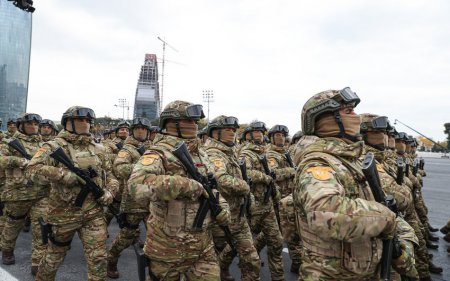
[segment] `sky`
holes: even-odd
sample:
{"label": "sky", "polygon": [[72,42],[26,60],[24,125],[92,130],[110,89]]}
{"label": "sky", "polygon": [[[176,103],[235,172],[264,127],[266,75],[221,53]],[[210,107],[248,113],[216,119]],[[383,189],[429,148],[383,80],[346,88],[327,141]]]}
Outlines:
{"label": "sky", "polygon": [[[291,0],[230,0],[224,1],[202,0],[98,0],[41,0],[35,2],[28,104],[27,111],[39,113],[45,118],[58,120],[66,109],[74,104],[92,107],[98,116],[122,117],[122,109],[114,106],[123,97],[130,102],[130,117],[133,112],[134,97],[140,68],[144,60],[145,53],[153,53],[162,59],[162,44],[156,37],[164,38],[175,50],[167,48],[163,105],[178,99],[203,104],[206,113],[207,107],[202,98],[202,90],[213,90],[214,102],[210,104],[210,119],[222,114],[236,116],[244,124],[256,119],[266,122],[268,127],[278,124],[288,125],[291,135],[301,128],[300,114],[304,103],[316,93],[330,89],[341,89],[348,86],[362,99],[355,112],[386,115],[393,121],[397,119],[436,140],[445,140],[443,123],[450,122],[450,34],[450,1],[410,1],[319,0],[313,1]],[[397,129],[414,135],[418,134],[397,123]]]}

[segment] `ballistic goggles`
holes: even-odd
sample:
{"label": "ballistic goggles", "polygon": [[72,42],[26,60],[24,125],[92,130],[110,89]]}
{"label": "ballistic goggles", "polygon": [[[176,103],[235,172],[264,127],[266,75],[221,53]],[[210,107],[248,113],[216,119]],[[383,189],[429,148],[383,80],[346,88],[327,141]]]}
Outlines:
{"label": "ballistic goggles", "polygon": [[342,102],[345,104],[354,104],[354,106],[358,105],[360,103],[360,99],[355,92],[354,92],[349,88],[351,87],[345,87],[345,88],[339,91],[339,95],[338,95],[334,98],[339,100],[338,101]]}
{"label": "ballistic goggles", "polygon": [[76,118],[83,118],[94,119],[96,118],[95,114],[93,110],[89,108],[81,108],[77,109],[72,112],[71,113],[69,117]]}
{"label": "ballistic goggles", "polygon": [[222,120],[222,125],[224,126],[228,126],[236,128],[239,128],[239,122],[238,118],[231,116],[229,117],[227,117]]}
{"label": "ballistic goggles", "polygon": [[138,117],[132,120],[131,126],[132,128],[136,127],[141,126],[149,128],[151,126],[151,122],[146,118]]}
{"label": "ballistic goggles", "polygon": [[40,115],[36,114],[25,114],[24,116],[20,118],[20,122],[25,122],[38,121],[36,122],[40,123],[42,119]]}
{"label": "ballistic goggles", "polygon": [[281,132],[286,135],[290,134],[289,133],[289,131],[287,127],[283,125],[276,125],[270,129],[269,133],[272,134],[277,132]]}
{"label": "ballistic goggles", "polygon": [[259,122],[254,122],[250,124],[251,131],[252,130],[260,130],[264,132],[267,131],[266,127],[264,122],[258,121]]}

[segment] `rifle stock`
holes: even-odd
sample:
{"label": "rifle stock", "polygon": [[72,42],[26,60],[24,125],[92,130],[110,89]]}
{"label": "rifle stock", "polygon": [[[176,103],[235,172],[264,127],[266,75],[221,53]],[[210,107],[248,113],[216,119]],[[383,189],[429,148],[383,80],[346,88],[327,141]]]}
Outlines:
{"label": "rifle stock", "polygon": [[397,173],[396,180],[397,184],[402,185],[404,181],[404,162],[402,158],[400,157],[398,157],[397,160]]}
{"label": "rifle stock", "polygon": [[19,140],[15,139],[9,142],[8,143],[9,146],[18,152],[25,158],[28,160],[31,160],[32,158],[26,151],[26,150],[20,142]]}

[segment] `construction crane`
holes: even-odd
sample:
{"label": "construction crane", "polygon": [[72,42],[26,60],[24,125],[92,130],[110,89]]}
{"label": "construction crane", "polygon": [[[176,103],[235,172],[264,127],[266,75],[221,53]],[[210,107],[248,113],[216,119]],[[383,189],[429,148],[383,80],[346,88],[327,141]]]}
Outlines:
{"label": "construction crane", "polygon": [[179,51],[165,41],[164,39],[161,39],[158,35],[157,39],[161,41],[163,44],[163,49],[162,66],[161,83],[160,102],[159,113],[161,113],[163,105],[164,87],[164,78],[165,64],[166,60],[165,57],[166,45],[174,51],[177,52]]}

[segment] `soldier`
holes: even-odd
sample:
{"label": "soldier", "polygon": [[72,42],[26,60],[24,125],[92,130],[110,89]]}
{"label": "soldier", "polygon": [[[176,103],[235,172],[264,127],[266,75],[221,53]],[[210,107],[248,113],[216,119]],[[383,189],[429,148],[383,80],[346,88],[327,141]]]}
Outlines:
{"label": "soldier", "polygon": [[39,128],[40,134],[44,142],[49,141],[55,138],[59,131],[54,122],[48,119],[45,119],[41,120]]}
{"label": "soldier", "polygon": [[[367,113],[361,114],[361,131],[365,144],[365,153],[373,153],[377,161],[377,170],[379,174],[380,180],[385,193],[393,195],[396,201],[398,211],[402,213],[405,220],[413,228],[415,237],[410,247],[415,253],[415,258],[421,263],[428,262],[428,256],[426,251],[425,242],[422,235],[415,212],[413,198],[410,189],[405,185],[400,185],[396,183],[397,176],[396,167],[389,167],[385,160],[387,155],[385,151],[388,145],[388,131],[390,128],[388,117]],[[411,267],[411,271],[406,274],[411,278],[419,279],[419,275],[415,267]],[[419,269],[422,276],[430,274],[419,265]],[[393,278],[400,278],[397,274]],[[422,253],[427,256],[424,257]]]}
{"label": "soldier", "polygon": [[[325,91],[315,95],[306,102],[302,111],[302,131],[307,135],[316,135],[318,139],[295,155],[300,161],[294,183],[293,200],[304,251],[303,252],[300,274],[304,280],[380,280],[376,273],[381,256],[382,248],[381,237],[392,237],[396,230],[396,215],[383,205],[372,200],[373,196],[364,179],[359,160],[364,150],[364,142],[359,140],[360,116],[355,114],[353,109],[361,99],[347,87],[340,91],[334,90]],[[407,255],[394,260],[394,263],[412,257]],[[403,241],[403,247],[408,246],[407,241]]]}
{"label": "soldier", "polygon": [[[284,145],[285,139],[288,135],[289,131],[287,127],[283,125],[275,125],[270,129],[268,133],[271,143],[268,148],[267,155],[270,170],[275,171],[276,177],[275,181],[280,188],[282,198],[289,196],[291,197],[282,202],[283,207],[282,210],[286,212],[290,211],[293,206],[292,199],[293,179],[295,175],[295,170],[292,163],[289,162],[293,159],[288,160],[287,156],[288,152]],[[290,270],[294,273],[298,273],[300,265],[300,249],[298,237],[293,237],[296,235],[284,235],[284,230],[282,227],[281,231],[288,245],[289,252],[292,262]],[[289,214],[283,214],[286,221],[285,226],[289,221]],[[278,217],[280,221],[281,214],[277,214]]]}
{"label": "soldier", "polygon": [[[181,274],[189,280],[220,280],[219,268],[209,227],[212,219],[209,215],[197,229],[193,225],[199,205],[200,196],[207,196],[202,185],[188,176],[186,168],[172,152],[176,145],[185,142],[199,173],[205,176],[214,169],[203,149],[199,146],[197,138],[197,121],[204,118],[202,106],[183,101],[175,101],[168,104],[160,115],[160,126],[163,134],[157,134],[152,146],[140,159],[134,168],[128,184],[128,191],[131,199],[137,202],[141,206],[149,203],[150,215],[147,222],[147,237],[144,249],[145,254],[150,259],[149,268],[152,275],[159,279],[170,280],[178,280]],[[223,198],[219,197],[223,205],[221,212],[216,216],[215,221],[220,225],[227,224],[229,220],[229,211]]]}
{"label": "soldier", "polygon": [[11,138],[15,133],[17,131],[16,120],[15,118],[10,118],[9,120],[8,118],[7,127],[6,138]]}
{"label": "soldier", "polygon": [[156,136],[161,130],[158,126],[151,126],[150,128],[149,141],[153,142],[153,140],[154,140]]}
{"label": "soldier", "polygon": [[[264,133],[267,131],[264,122],[253,122],[243,131],[243,138],[247,141],[242,147],[240,153],[240,159],[245,159],[248,175],[253,180],[252,193],[255,198],[255,205],[251,212],[251,223],[252,233],[259,234],[255,242],[255,246],[258,252],[267,244],[268,250],[269,269],[270,269],[272,280],[284,280],[284,273],[282,265],[282,238],[278,224],[274,208],[274,204],[278,204],[281,196],[272,176],[265,173],[260,158],[265,155],[266,149],[264,145]],[[266,192],[270,192],[270,186],[274,187],[272,194],[266,195]]]}
{"label": "soldier", "polygon": [[148,215],[148,206],[137,206],[132,201],[130,202],[126,186],[134,165],[149,146],[150,142],[146,140],[150,134],[150,120],[139,117],[132,120],[131,127],[131,135],[125,140],[123,148],[119,152],[114,162],[113,167],[114,174],[124,187],[122,193],[118,194],[115,199],[119,202],[119,207],[121,210],[120,232],[113,242],[108,252],[108,260],[107,273],[108,277],[115,279],[120,277],[117,267],[118,260],[122,251],[130,246],[139,236],[139,224],[141,220],[145,222]]}
{"label": "soldier", "polygon": [[[40,238],[40,233],[38,221],[39,217],[44,216],[47,208],[47,199],[49,191],[49,185],[43,184],[38,179],[31,181],[25,177],[25,168],[29,161],[25,156],[11,146],[2,143],[0,150],[0,169],[5,169],[6,181],[1,201],[5,204],[4,212],[7,218],[1,236],[2,262],[6,265],[10,265],[15,264],[14,250],[17,238],[24,225],[27,214],[29,214],[32,224],[32,267],[31,271],[34,276],[40,261],[45,251],[45,246]],[[16,120],[18,129],[9,141],[17,141],[25,150],[29,158],[36,153],[43,143],[38,133],[39,123],[42,119],[38,114],[26,113]]]}
{"label": "soldier", "polygon": [[289,154],[290,152],[291,158],[294,158],[295,154],[295,151],[296,145],[301,138],[302,136],[303,138],[303,132],[301,131],[297,131],[293,136],[290,142],[290,143],[288,150]]}
{"label": "soldier", "polygon": [[[62,117],[61,123],[64,128],[55,139],[44,144],[42,148],[38,151],[28,165],[27,174],[33,180],[43,177],[52,184],[48,205],[47,222],[51,228],[48,236],[49,242],[46,252],[39,266],[36,280],[54,280],[58,268],[63,261],[75,233],[77,232],[84,248],[88,271],[88,280],[106,280],[106,239],[107,231],[103,211],[103,206],[110,205],[118,188],[118,183],[111,172],[111,166],[104,147],[95,143],[89,129],[95,117],[94,111],[88,107],[74,106],[66,110]],[[81,199],[86,190],[86,182],[60,162],[55,160],[49,155],[57,149],[61,149],[75,166],[91,177],[91,181],[100,189],[95,196],[89,190],[85,199]],[[76,201],[80,206],[76,207]]]}
{"label": "soldier", "polygon": [[123,144],[124,140],[128,137],[130,124],[126,121],[121,121],[114,130],[110,131],[110,136],[113,140],[102,142],[105,147],[112,163],[113,163],[119,151],[123,146]]}
{"label": "soldier", "polygon": [[198,137],[201,144],[202,144],[203,146],[208,138],[208,136],[207,132],[208,128],[207,126],[205,127],[198,132],[197,137]]}
{"label": "soldier", "polygon": [[[230,206],[231,218],[230,228],[233,236],[237,243],[236,246],[239,257],[239,266],[241,270],[241,276],[242,280],[259,280],[260,264],[259,258],[256,250],[253,244],[252,234],[245,215],[247,207],[246,204],[249,204],[250,188],[247,183],[242,179],[242,175],[236,153],[235,148],[236,131],[239,126],[237,118],[230,116],[224,116],[222,115],[213,119],[209,124],[205,132],[209,138],[205,144],[205,148],[210,160],[214,165],[219,190]],[[234,280],[229,272],[229,267],[233,259],[231,248],[227,245],[220,255],[221,280]],[[223,249],[226,242],[220,229],[214,235],[216,248]]]}

